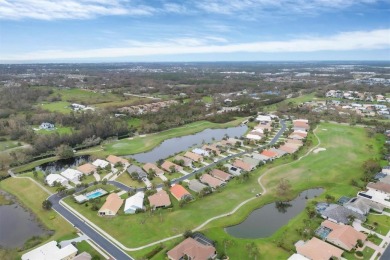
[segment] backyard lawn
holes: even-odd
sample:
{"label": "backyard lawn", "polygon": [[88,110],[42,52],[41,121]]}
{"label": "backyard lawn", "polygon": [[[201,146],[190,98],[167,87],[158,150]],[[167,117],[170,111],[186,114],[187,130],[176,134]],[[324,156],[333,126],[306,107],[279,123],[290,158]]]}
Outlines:
{"label": "backyard lawn", "polygon": [[385,215],[371,214],[369,214],[367,220],[363,225],[364,226],[367,228],[371,227],[370,226],[374,228],[373,230],[378,233],[385,236],[390,230],[390,217]]}
{"label": "backyard lawn", "polygon": [[57,112],[67,114],[71,112],[72,110],[70,107],[70,103],[65,101],[55,101],[57,102],[46,103],[42,103],[41,106],[42,109],[47,110],[51,112]]}
{"label": "backyard lawn", "polygon": [[14,148],[22,145],[17,141],[13,141],[7,140],[9,141],[1,141],[0,144],[0,151],[4,151],[12,148]]}

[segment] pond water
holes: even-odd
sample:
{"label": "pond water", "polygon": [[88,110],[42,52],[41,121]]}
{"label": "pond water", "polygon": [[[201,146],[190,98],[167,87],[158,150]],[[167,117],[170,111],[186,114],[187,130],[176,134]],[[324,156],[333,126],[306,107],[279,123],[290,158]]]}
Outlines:
{"label": "pond water", "polygon": [[35,219],[34,215],[30,212],[22,207],[18,203],[14,201],[14,203],[10,205],[0,205],[0,247],[7,248],[14,248],[21,247],[30,237],[44,235],[49,232],[43,229]]}
{"label": "pond water", "polygon": [[305,209],[307,200],[315,197],[323,193],[323,189],[319,188],[317,189],[310,189],[303,192],[292,201],[280,203],[271,203],[253,211],[245,221],[237,225],[225,228],[225,231],[232,236],[240,238],[262,238],[271,236],[274,233],[280,228],[288,223],[290,219],[292,219]]}
{"label": "pond water", "polygon": [[148,152],[140,153],[132,155],[126,156],[128,158],[133,158],[140,162],[144,163],[151,162],[155,162],[160,159],[164,159],[176,153],[184,151],[194,146],[200,145],[204,142],[208,143],[210,142],[222,140],[222,139],[226,134],[230,137],[241,137],[247,130],[248,128],[245,124],[240,126],[223,129],[207,129],[201,132],[191,135],[168,139],[163,142],[152,150]]}
{"label": "pond water", "polygon": [[76,167],[90,161],[90,156],[86,155],[82,155],[84,156],[78,156],[68,159],[62,159],[55,161],[42,164],[36,167],[35,168],[36,171],[42,171],[46,173],[46,174],[62,172],[68,168],[72,167]]}

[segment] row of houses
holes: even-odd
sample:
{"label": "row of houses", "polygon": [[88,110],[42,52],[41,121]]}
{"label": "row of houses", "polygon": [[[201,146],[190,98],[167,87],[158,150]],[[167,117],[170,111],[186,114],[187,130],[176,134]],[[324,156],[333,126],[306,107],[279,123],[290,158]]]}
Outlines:
{"label": "row of houses", "polygon": [[386,98],[386,97],[380,94],[374,95],[372,93],[368,92],[348,91],[336,90],[329,90],[325,95],[326,97],[331,98],[341,98],[350,100],[375,102],[390,102],[390,98]]}
{"label": "row of houses", "polygon": [[75,169],[69,168],[61,172],[60,174],[54,173],[49,174],[45,178],[46,183],[50,186],[55,186],[55,184],[59,184],[63,186],[69,186],[69,182],[70,182],[76,185],[80,183],[80,179],[84,175],[88,175],[92,174],[96,172],[98,168],[105,168],[109,165],[111,165],[111,169],[114,174],[118,170],[113,167],[120,163],[126,167],[129,163],[126,159],[112,155],[111,155],[106,158],[106,160],[98,159],[91,163],[87,163],[79,166]]}
{"label": "row of houses", "polygon": [[152,103],[145,104],[141,105],[132,106],[124,107],[118,109],[119,112],[128,114],[133,115],[138,115],[146,113],[154,112],[158,112],[160,109],[171,106],[179,103],[175,100],[169,100],[167,101],[163,101]]}

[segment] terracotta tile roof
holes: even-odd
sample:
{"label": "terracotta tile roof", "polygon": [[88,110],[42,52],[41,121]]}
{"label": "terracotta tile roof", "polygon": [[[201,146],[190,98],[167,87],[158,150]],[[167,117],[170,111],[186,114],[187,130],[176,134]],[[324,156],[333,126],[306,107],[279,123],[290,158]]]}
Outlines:
{"label": "terracotta tile roof", "polygon": [[151,169],[155,171],[156,175],[164,174],[164,171],[157,167],[155,164],[151,163],[148,163],[144,164],[142,168],[143,168],[144,171],[148,173]]}
{"label": "terracotta tile roof", "polygon": [[185,166],[188,166],[192,164],[192,160],[188,158],[183,156],[178,155],[176,156],[175,156],[174,160],[177,161],[183,160]]}
{"label": "terracotta tile roof", "polygon": [[149,202],[151,207],[157,207],[155,208],[162,207],[166,207],[171,205],[171,202],[168,193],[164,190],[160,190],[160,191],[148,197]]}
{"label": "terracotta tile roof", "polygon": [[123,203],[123,199],[122,199],[115,193],[111,193],[111,194],[107,196],[106,201],[100,209],[99,212],[107,210],[111,211],[114,215],[115,215],[120,208]]}
{"label": "terracotta tile roof", "polygon": [[215,247],[214,247],[210,245],[204,245],[201,243],[190,237],[189,237],[175,247],[166,253],[168,254],[169,259],[175,260],[179,260],[184,259],[185,254],[189,259],[200,260],[205,260],[214,258],[216,251]]}
{"label": "terracotta tile roof", "polygon": [[270,150],[263,150],[263,152],[261,154],[270,158],[273,158],[278,156],[279,155],[275,152]]}
{"label": "terracotta tile roof", "polygon": [[208,174],[204,174],[200,177],[200,181],[207,184],[208,185],[213,188],[216,188],[224,184],[224,182]]}
{"label": "terracotta tile roof", "polygon": [[90,163],[87,163],[82,165],[78,167],[77,166],[77,170],[83,173],[84,174],[89,174],[95,171],[97,167]]}
{"label": "terracotta tile roof", "polygon": [[176,171],[180,171],[184,169],[180,166],[169,161],[163,161],[165,162],[161,165],[161,169],[162,168],[167,171],[170,172],[171,172],[171,166],[174,166],[176,170]]}
{"label": "terracotta tile roof", "polygon": [[294,127],[300,128],[309,129],[310,127],[307,123],[299,121],[294,121],[296,122],[293,122]]}
{"label": "terracotta tile roof", "polygon": [[234,166],[246,171],[250,171],[252,170],[252,166],[246,163],[241,160],[238,160],[238,159],[233,163],[233,167]]}
{"label": "terracotta tile roof", "polygon": [[326,238],[326,240],[348,251],[349,251],[355,247],[359,239],[363,241],[365,241],[367,237],[368,236],[356,230],[351,226],[347,225],[343,225],[337,224],[328,220],[326,220],[320,225],[326,227],[332,230],[328,235]]}
{"label": "terracotta tile roof", "polygon": [[194,161],[198,162],[203,160],[203,156],[196,154],[192,152],[187,151],[184,155],[184,157],[186,157]]}
{"label": "terracotta tile roof", "polygon": [[112,164],[114,164],[114,165],[119,162],[121,162],[123,164],[129,163],[128,160],[125,159],[117,156],[111,155],[110,155],[105,159]]}
{"label": "terracotta tile roof", "polygon": [[288,140],[286,144],[288,143],[292,144],[296,144],[300,146],[304,145],[302,144],[304,143],[300,140]]}
{"label": "terracotta tile roof", "polygon": [[286,152],[287,153],[294,153],[297,149],[298,148],[287,145],[283,145],[278,148],[279,149]]}
{"label": "terracotta tile roof", "polygon": [[367,187],[370,188],[377,190],[382,191],[386,193],[390,193],[390,184],[389,184],[382,182],[378,182],[376,183],[368,183]]}
{"label": "terracotta tile roof", "polygon": [[202,148],[202,149],[212,151],[214,151],[218,154],[220,154],[220,150],[216,147],[213,145],[204,145]]}
{"label": "terracotta tile roof", "polygon": [[187,196],[191,196],[191,194],[182,186],[178,184],[176,184],[170,188],[170,191],[173,196],[178,200],[180,201],[183,197]]}
{"label": "terracotta tile roof", "polygon": [[295,131],[291,134],[296,135],[298,135],[302,137],[306,137],[307,135],[307,133],[305,132],[299,131]]}
{"label": "terracotta tile roof", "polygon": [[225,172],[218,169],[213,169],[210,173],[210,175],[214,176],[214,177],[219,179],[223,181],[227,181],[232,178],[232,175],[229,174]]}
{"label": "terracotta tile roof", "polygon": [[310,259],[321,260],[329,260],[330,258],[334,256],[334,257],[341,258],[341,256],[343,252],[344,251],[340,249],[321,240],[315,237],[312,238],[312,239],[308,241],[304,244],[296,247],[297,253],[298,253]]}

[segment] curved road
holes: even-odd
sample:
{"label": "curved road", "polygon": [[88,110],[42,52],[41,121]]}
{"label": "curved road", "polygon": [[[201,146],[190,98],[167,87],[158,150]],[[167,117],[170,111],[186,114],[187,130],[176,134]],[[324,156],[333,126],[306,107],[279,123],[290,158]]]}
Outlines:
{"label": "curved road", "polygon": [[[52,208],[69,222],[92,240],[109,255],[116,259],[134,259],[126,253],[110,240],[105,237],[95,228],[87,223],[61,204],[61,200],[67,196],[61,196],[58,194],[54,194],[48,198],[53,204]],[[242,155],[248,153],[252,152],[258,149],[257,147],[256,149],[252,149],[232,155],[223,158],[217,162],[214,162],[197,170],[179,178],[171,183],[175,183],[182,181],[202,172],[206,169],[216,166],[217,164]],[[199,230],[213,220],[219,218],[229,215],[235,212],[243,205],[254,198],[252,198],[241,203],[231,212],[214,217],[197,227],[193,230]],[[281,128],[278,132],[268,144],[271,146],[275,144],[286,129],[286,126],[284,120],[280,120]],[[120,244],[121,247],[127,250],[132,251],[138,250],[150,246],[181,236],[182,235],[177,235],[144,246],[139,248],[127,248]],[[134,190],[134,189],[116,181],[109,181],[107,182],[123,190],[127,191]],[[10,171],[10,175],[13,177],[17,177]],[[156,187],[160,189],[163,185],[161,184]],[[143,190],[143,188],[140,188],[136,191]],[[259,179],[260,185],[264,188],[261,184]],[[266,145],[261,146],[265,147]],[[37,183],[40,187],[39,183]]]}

